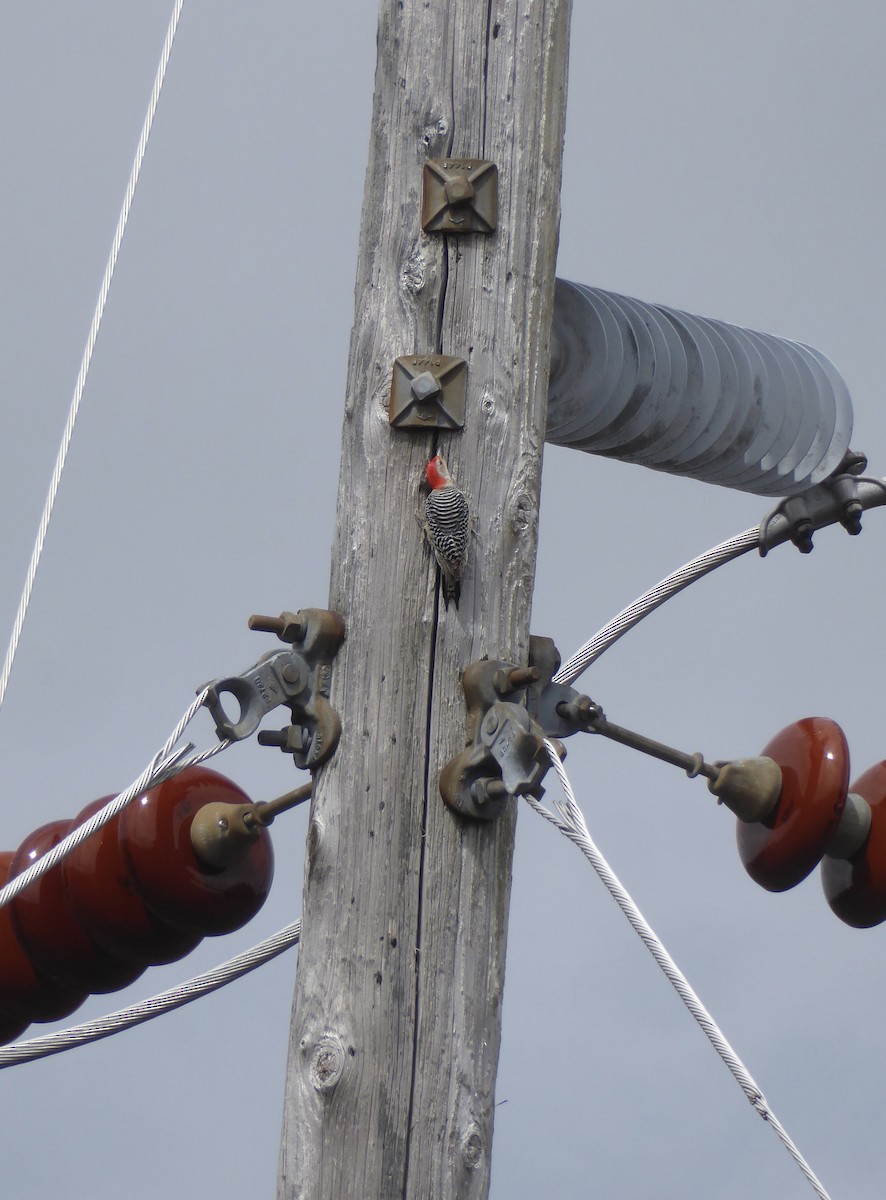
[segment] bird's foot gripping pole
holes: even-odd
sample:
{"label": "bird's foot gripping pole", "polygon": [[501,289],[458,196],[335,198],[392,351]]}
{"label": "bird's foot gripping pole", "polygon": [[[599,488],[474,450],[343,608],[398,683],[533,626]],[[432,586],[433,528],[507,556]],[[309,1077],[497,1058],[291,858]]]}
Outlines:
{"label": "bird's foot gripping pole", "polygon": [[[308,608],[295,613],[285,612],[278,617],[251,616],[248,626],[254,630],[275,633],[290,648],[266,653],[250,668],[239,675],[215,680],[208,685],[204,703],[214,718],[219,738],[240,740],[254,733],[265,716],[280,704],[288,706],[293,722],[281,730],[260,731],[257,739],[260,744],[276,746],[292,755],[297,767],[314,771],[331,757],[337,747],[341,733],[341,719],[329,701],[332,663],[345,637],[345,624],[340,614],[327,610]],[[236,720],[224,709],[224,696],[231,696],[240,708]]]}

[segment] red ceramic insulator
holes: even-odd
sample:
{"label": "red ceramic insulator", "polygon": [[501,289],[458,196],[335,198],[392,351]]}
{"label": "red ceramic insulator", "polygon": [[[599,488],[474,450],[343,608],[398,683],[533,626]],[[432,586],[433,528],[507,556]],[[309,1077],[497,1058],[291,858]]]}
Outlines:
{"label": "red ceramic insulator", "polygon": [[[83,1003],[86,998],[85,991],[60,987],[38,972],[17,936],[10,903],[0,909],[0,1008],[5,1016],[28,1023],[56,1021],[66,1017]],[[0,886],[4,885],[14,874],[11,868],[15,852],[1,852],[0,857]]]}
{"label": "red ceramic insulator", "polygon": [[[139,894],[133,873],[120,845],[119,831],[120,817],[117,816],[79,845],[62,863],[65,892],[69,903],[94,941],[117,959],[141,966],[165,964],[180,959],[192,951],[202,939],[199,935],[184,933],[164,923],[147,908]],[[77,816],[75,824],[82,824],[114,797],[108,796],[88,804]]]}
{"label": "red ceramic insulator", "polygon": [[741,859],[750,876],[765,889],[775,892],[787,890],[802,881],[821,859],[843,811],[848,790],[849,758],[845,736],[838,724],[826,718],[810,717],[799,721],[782,730],[761,753],[777,762],[782,774],[782,791],[774,812],[763,822],[737,822],[737,840]]}
{"label": "red ceramic insulator", "polygon": [[26,1019],[18,1018],[6,1014],[0,1011],[0,1045],[4,1045],[16,1039],[29,1027],[30,1021]]}
{"label": "red ceramic insulator", "polygon": [[266,899],[273,877],[273,853],[269,834],[264,827],[241,861],[221,869],[209,867],[198,858],[191,844],[190,827],[196,812],[208,803],[249,804],[249,798],[231,781],[205,767],[191,767],[149,791],[122,812],[120,822],[121,843],[142,900],[162,920],[186,932],[214,936],[236,930],[253,917]]}
{"label": "red ceramic insulator", "polygon": [[862,847],[849,859],[823,858],[821,871],[822,882],[826,898],[833,912],[846,923],[857,928],[872,927],[886,920],[886,761],[869,768],[849,789],[863,798],[871,808],[870,831]]}
{"label": "red ceramic insulator", "polygon": [[[19,893],[11,904],[13,919],[19,939],[37,969],[56,984],[89,993],[105,993],[128,986],[142,973],[146,964],[134,965],[115,958],[94,942],[78,918],[77,910],[68,903],[64,888],[62,867],[59,863]],[[51,822],[41,827],[26,838],[14,856],[11,869],[13,875],[17,875],[60,842],[76,826],[68,819]]]}

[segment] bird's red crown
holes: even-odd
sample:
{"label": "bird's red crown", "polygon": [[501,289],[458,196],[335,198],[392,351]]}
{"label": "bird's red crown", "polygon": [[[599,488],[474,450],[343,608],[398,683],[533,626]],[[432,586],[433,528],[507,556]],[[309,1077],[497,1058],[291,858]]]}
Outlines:
{"label": "bird's red crown", "polygon": [[446,462],[441,454],[437,453],[429,461],[426,468],[426,475],[427,481],[432,489],[437,489],[442,487],[451,485],[452,482]]}

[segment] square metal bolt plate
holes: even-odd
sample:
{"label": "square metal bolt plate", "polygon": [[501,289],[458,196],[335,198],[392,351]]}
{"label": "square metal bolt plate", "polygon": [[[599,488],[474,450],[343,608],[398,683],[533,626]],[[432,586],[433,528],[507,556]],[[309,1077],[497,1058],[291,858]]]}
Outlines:
{"label": "square metal bolt plate", "polygon": [[463,358],[443,355],[411,355],[397,358],[394,363],[389,414],[389,423],[396,428],[455,429],[463,427],[465,418],[467,363]]}
{"label": "square metal bolt plate", "polygon": [[495,164],[487,160],[446,158],[427,160],[423,169],[422,227],[425,232],[453,234],[494,232],[497,224],[498,190],[498,170]]}

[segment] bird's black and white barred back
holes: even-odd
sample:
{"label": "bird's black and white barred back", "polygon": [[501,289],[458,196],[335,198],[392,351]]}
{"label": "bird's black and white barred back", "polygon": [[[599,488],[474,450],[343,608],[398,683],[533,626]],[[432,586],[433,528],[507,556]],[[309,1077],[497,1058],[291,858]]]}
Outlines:
{"label": "bird's black and white barred back", "polygon": [[437,453],[428,464],[426,473],[431,489],[424,503],[423,526],[442,576],[444,602],[447,608],[452,600],[458,607],[462,571],[466,562],[471,521],[469,505],[463,492],[454,484],[443,456]]}

